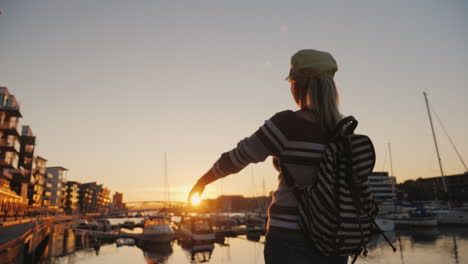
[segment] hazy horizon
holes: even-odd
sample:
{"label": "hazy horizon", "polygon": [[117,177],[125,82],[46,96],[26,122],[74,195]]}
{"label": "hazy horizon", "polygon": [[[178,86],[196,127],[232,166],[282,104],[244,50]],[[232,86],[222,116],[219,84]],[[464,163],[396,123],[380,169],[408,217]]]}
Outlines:
{"label": "hazy horizon", "polygon": [[[185,200],[190,188],[201,175],[206,172],[222,153],[231,149],[243,138],[250,135],[267,119],[276,113],[288,109],[296,109],[290,94],[289,85],[284,79],[288,72],[290,56],[301,48],[313,48],[330,52],[338,62],[339,69],[335,78],[339,88],[342,114],[355,116],[360,122],[357,132],[369,135],[373,140],[377,153],[376,171],[389,170],[389,162],[383,167],[387,144],[391,142],[394,173],[398,181],[440,175],[425,103],[422,93],[426,90],[430,100],[465,160],[468,156],[467,88],[468,56],[468,3],[464,1],[397,1],[381,3],[370,1],[347,2],[281,1],[236,2],[202,1],[90,1],[24,1],[0,0],[0,85],[8,88],[21,104],[21,124],[30,125],[37,138],[36,154],[49,160],[48,165],[69,168],[68,179],[83,182],[97,181],[113,191],[124,192],[124,201],[163,200],[164,161],[163,154],[167,152],[172,199]],[[221,194],[261,195],[263,177],[267,192],[275,189],[277,176],[269,158],[265,163],[253,165],[208,187],[205,197],[215,197]],[[463,173],[464,169],[434,117],[445,174]]]}

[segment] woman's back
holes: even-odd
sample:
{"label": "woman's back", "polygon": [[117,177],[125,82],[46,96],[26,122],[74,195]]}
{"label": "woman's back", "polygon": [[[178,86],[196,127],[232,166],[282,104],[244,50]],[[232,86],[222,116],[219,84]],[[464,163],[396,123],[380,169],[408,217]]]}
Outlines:
{"label": "woman's back", "polygon": [[[251,163],[263,162],[268,156],[273,156],[274,165],[278,169],[278,162],[289,171],[296,185],[312,185],[316,179],[321,158],[328,140],[327,131],[333,130],[341,117],[338,107],[338,94],[333,78],[338,67],[333,57],[328,53],[315,50],[301,50],[291,57],[291,66],[288,78],[293,99],[301,110],[294,112],[289,110],[278,113],[268,120],[252,135],[240,141],[235,148],[222,154],[209,171],[200,178],[190,192],[189,198],[196,194],[201,194],[207,184],[226,176],[237,173]],[[265,260],[266,264],[287,263],[303,264],[308,263],[346,263],[348,256],[324,256],[315,251],[311,241],[306,239],[299,225],[296,199],[280,173],[278,178],[279,184],[273,195],[273,199],[268,211],[269,217],[265,248]]]}
{"label": "woman's back", "polygon": [[[310,185],[314,183],[322,153],[328,140],[328,136],[315,121],[312,113],[304,110],[294,112],[292,111],[284,111],[277,114],[265,123],[263,132],[266,136],[264,143],[273,149],[276,148],[275,152],[274,161],[275,167],[278,168],[277,162],[280,162],[289,169],[295,181],[299,185]],[[297,203],[289,187],[280,173],[278,177],[278,185],[277,189],[273,194],[272,204],[269,208],[269,220],[268,228],[271,226],[281,228],[299,230],[298,220],[296,211]]]}

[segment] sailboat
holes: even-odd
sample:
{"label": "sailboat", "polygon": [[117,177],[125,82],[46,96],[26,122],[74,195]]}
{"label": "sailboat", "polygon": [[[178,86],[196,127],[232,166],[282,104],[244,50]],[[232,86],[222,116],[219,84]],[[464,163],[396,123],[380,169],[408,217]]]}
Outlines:
{"label": "sailboat", "polygon": [[160,216],[155,216],[150,218],[145,221],[143,228],[143,235],[141,236],[141,240],[148,240],[154,242],[163,243],[167,243],[171,241],[175,238],[175,233],[170,223],[170,219],[167,217],[162,215]]}
{"label": "sailboat", "polygon": [[[444,192],[448,194],[449,200],[449,208],[445,210],[435,210],[434,213],[436,214],[439,224],[447,224],[468,225],[468,208],[453,208],[454,204],[449,191],[447,185],[442,165],[442,161],[440,155],[437,141],[434,128],[432,119],[431,110],[427,96],[426,92],[422,92],[424,96],[431,128],[436,151],[443,184]],[[452,146],[459,158],[465,169],[468,175],[468,169],[464,161],[459,152],[442,123],[438,117],[439,122],[450,142]]]}
{"label": "sailboat", "polygon": [[389,220],[393,221],[394,225],[398,226],[419,227],[437,227],[438,223],[436,216],[430,211],[425,208],[402,208],[401,212],[386,215],[382,217],[382,219]]}
{"label": "sailboat", "polygon": [[[395,207],[394,206],[394,197],[392,197],[392,200],[385,200],[379,204],[378,205],[379,211],[379,215],[378,215],[375,220],[375,224],[378,226],[373,228],[375,229],[373,230],[378,231],[377,227],[381,230],[385,232],[393,231],[395,227],[395,223],[392,219],[386,218],[384,218],[384,216],[393,210],[389,210],[387,209],[389,204],[391,204],[391,208]],[[384,165],[382,171],[384,170],[387,156],[387,153],[389,153],[390,168],[390,172],[391,176],[394,176],[391,149],[390,143],[388,143],[387,151],[385,155],[384,161]],[[392,187],[392,191],[394,194],[394,184]]]}
{"label": "sailboat", "polygon": [[215,235],[210,219],[211,218],[199,216],[183,216],[180,225],[180,232],[183,237],[189,241],[194,244],[205,244],[214,243],[215,239]]}
{"label": "sailboat", "polygon": [[[427,208],[420,208],[412,206],[408,207],[409,206],[395,206],[395,201],[393,196],[392,201],[393,206],[393,210],[388,211],[388,209],[386,214],[379,215],[376,219],[376,224],[384,231],[391,231],[396,227],[394,226],[401,227],[407,226],[416,227],[433,227],[439,225],[436,218],[431,211],[427,210]],[[392,155],[390,142],[388,143],[388,147],[387,151],[389,155],[390,167],[390,174],[395,176],[393,169]],[[387,206],[386,204],[382,205],[379,209]],[[387,202],[391,202],[388,199]],[[387,160],[385,158],[384,162]]]}
{"label": "sailboat", "polygon": [[453,209],[443,210],[435,210],[434,212],[437,216],[437,217],[439,224],[444,225],[444,224],[451,225],[468,225],[468,208],[451,208]]}
{"label": "sailboat", "polygon": [[[143,233],[142,237],[152,242],[159,243],[168,243],[175,238],[175,232],[172,227],[171,220],[169,215],[163,214],[153,216],[146,219],[143,226]],[[170,208],[170,199],[169,195],[170,191],[167,170],[167,160],[166,153],[164,153],[164,166],[165,188],[165,193],[164,191],[165,198],[165,202],[168,208],[163,209],[164,213],[166,213]]]}

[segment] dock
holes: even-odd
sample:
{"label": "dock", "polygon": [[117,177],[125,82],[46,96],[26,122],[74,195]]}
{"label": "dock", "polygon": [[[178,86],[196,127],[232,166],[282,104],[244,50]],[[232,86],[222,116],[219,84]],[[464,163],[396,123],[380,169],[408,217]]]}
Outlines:
{"label": "dock", "polygon": [[32,260],[35,252],[40,251],[46,246],[54,220],[38,220],[36,221],[31,221],[8,226],[0,228],[0,263],[15,263],[19,260],[20,263],[29,263],[28,261]]}
{"label": "dock", "polygon": [[35,218],[31,218],[19,220],[15,220],[0,222],[0,264],[7,263],[30,263],[37,252],[42,252],[48,243],[53,226],[57,223],[70,221],[72,218],[68,216],[59,215],[61,216],[54,216]]}

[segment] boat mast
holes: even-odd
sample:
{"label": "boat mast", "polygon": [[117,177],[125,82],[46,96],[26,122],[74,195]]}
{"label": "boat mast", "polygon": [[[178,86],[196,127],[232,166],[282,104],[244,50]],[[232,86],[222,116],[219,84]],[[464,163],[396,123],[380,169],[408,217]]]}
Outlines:
{"label": "boat mast", "polygon": [[263,196],[264,202],[262,204],[262,208],[260,209],[265,210],[267,206],[266,193],[265,178],[263,174],[262,179],[262,188]]}
{"label": "boat mast", "polygon": [[389,141],[388,146],[389,157],[390,165],[390,170],[391,176],[396,176],[394,175],[393,166],[392,160],[391,145]]}
{"label": "boat mast", "polygon": [[263,175],[262,178],[262,192],[263,196],[266,196],[265,187],[265,179]]}
{"label": "boat mast", "polygon": [[258,201],[258,197],[256,195],[255,189],[254,172],[252,165],[251,168],[251,185],[252,191],[253,201],[252,208],[254,212],[259,206]]}
{"label": "boat mast", "polygon": [[449,140],[453,148],[462,164],[465,169],[465,172],[468,172],[468,168],[463,159],[460,153],[456,147],[454,143],[444,125],[442,121],[435,110],[432,108],[433,113],[434,113],[436,118],[439,123],[445,134]]}
{"label": "boat mast", "polygon": [[[390,169],[390,176],[395,177],[395,175],[393,169],[392,155],[391,150],[391,145],[389,141],[388,143],[388,151],[389,155]],[[394,201],[396,197],[395,184],[396,186],[396,179],[395,181],[392,185],[393,199]],[[394,202],[394,207],[396,211],[396,206]]]}
{"label": "boat mast", "polygon": [[164,189],[165,197],[164,197],[166,204],[169,209],[170,206],[170,200],[169,183],[167,171],[167,156],[165,151],[164,153]]}
{"label": "boat mast", "polygon": [[445,192],[448,193],[448,191],[447,186],[445,181],[443,169],[441,159],[437,142],[434,128],[431,113],[428,101],[426,92],[423,92],[428,113],[430,123],[433,137],[434,142],[438,159],[439,166],[441,174],[442,184],[443,182],[443,187]]}

